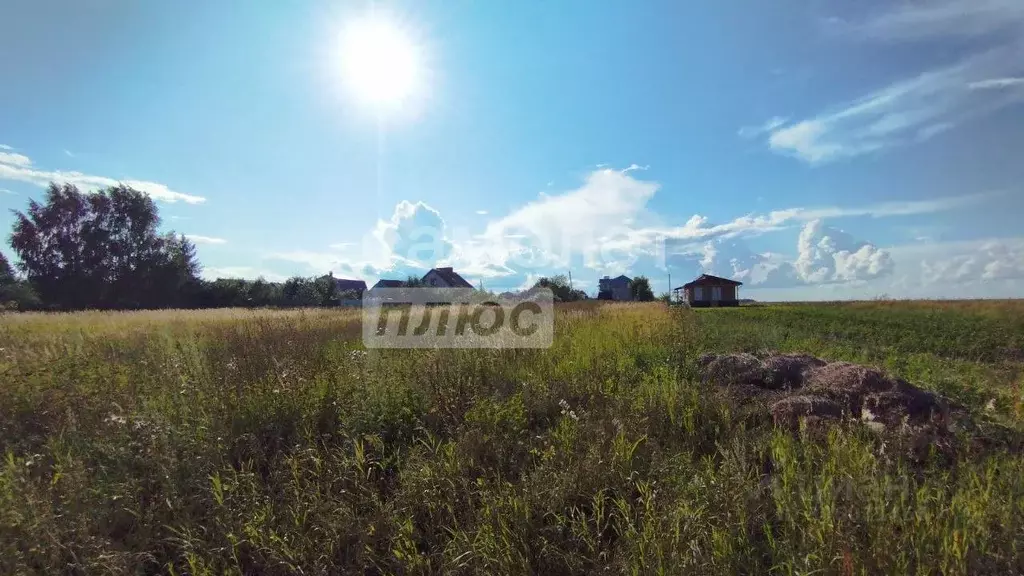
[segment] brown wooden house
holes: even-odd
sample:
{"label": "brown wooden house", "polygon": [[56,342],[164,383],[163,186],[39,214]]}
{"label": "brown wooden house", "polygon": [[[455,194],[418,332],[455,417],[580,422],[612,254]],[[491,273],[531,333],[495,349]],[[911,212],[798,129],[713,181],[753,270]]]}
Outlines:
{"label": "brown wooden house", "polygon": [[702,273],[700,277],[682,286],[673,289],[673,295],[676,300],[685,300],[691,307],[734,306],[739,306],[738,288],[743,283],[736,281]]}

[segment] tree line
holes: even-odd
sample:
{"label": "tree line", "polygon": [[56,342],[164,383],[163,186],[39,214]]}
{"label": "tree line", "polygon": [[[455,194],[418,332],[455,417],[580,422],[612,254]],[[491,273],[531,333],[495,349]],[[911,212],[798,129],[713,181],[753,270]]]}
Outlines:
{"label": "tree line", "polygon": [[[283,282],[235,279],[202,280],[195,245],[181,234],[158,232],[161,221],[155,202],[146,194],[123,185],[85,194],[73,185],[51,183],[41,202],[31,199],[26,212],[12,211],[15,219],[8,242],[18,260],[14,266],[0,252],[0,308],[24,310],[139,309],[180,308],[333,306],[361,296],[357,292],[340,292],[332,276],[293,277]],[[572,288],[565,275],[541,278],[534,285],[551,289],[556,301],[568,302],[588,299],[584,291]],[[653,300],[647,278],[637,277],[632,287],[635,300]],[[403,284],[412,288],[420,284],[420,278],[410,276]]]}
{"label": "tree line", "polygon": [[280,306],[330,306],[354,295],[340,293],[332,277],[293,277],[284,282],[234,279],[203,280],[194,244],[181,234],[159,232],[160,219],[156,204],[148,195],[123,185],[88,194],[69,184],[50,184],[41,202],[31,200],[25,212],[13,211],[15,219],[8,241],[18,260],[14,267],[0,252],[0,306],[6,309],[42,310],[249,307]]}

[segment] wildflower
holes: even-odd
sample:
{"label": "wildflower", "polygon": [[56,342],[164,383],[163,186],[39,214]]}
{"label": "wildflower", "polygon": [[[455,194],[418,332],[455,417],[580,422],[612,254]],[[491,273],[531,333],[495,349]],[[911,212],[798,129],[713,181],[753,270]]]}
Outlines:
{"label": "wildflower", "polygon": [[127,420],[125,416],[120,415],[110,414],[104,421],[108,423],[121,425],[126,424]]}

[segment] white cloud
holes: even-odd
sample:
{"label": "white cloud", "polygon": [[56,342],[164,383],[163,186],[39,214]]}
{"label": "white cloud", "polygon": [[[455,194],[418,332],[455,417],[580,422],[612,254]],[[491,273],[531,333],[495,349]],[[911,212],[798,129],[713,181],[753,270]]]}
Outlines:
{"label": "white cloud", "polygon": [[798,256],[794,264],[798,276],[808,283],[847,282],[871,279],[891,273],[893,269],[891,257],[888,253],[866,242],[858,241],[843,231],[826,225],[820,220],[813,220],[805,225],[798,239]]}
{"label": "white cloud", "polygon": [[[587,176],[579,188],[556,195],[541,194],[536,200],[488,223],[481,233],[449,228],[439,213],[424,203],[399,202],[390,218],[380,221],[357,242],[336,243],[321,251],[287,250],[265,255],[269,258],[304,264],[306,274],[336,273],[372,280],[379,277],[403,278],[437,265],[451,265],[473,283],[483,278],[488,286],[511,290],[534,275],[547,275],[572,269],[578,282],[592,281],[601,274],[642,273],[665,277],[656,270],[689,273],[702,267],[707,272],[731,276],[751,285],[783,287],[825,283],[856,283],[887,275],[893,268],[885,251],[818,222],[849,217],[895,217],[957,209],[992,197],[992,193],[924,200],[896,201],[863,206],[797,207],[746,215],[721,223],[711,223],[706,216],[694,215],[680,225],[665,225],[646,209],[659,184],[637,178],[631,172],[600,169]],[[743,240],[797,225],[804,226],[804,246],[795,246],[793,256],[751,253]]]}
{"label": "white cloud", "polygon": [[734,238],[717,238],[701,244],[692,244],[678,249],[666,260],[671,268],[688,272],[695,264],[697,273],[707,273],[735,279],[744,283],[749,288],[782,288],[806,285],[818,285],[840,283],[857,283],[889,275],[894,269],[889,253],[866,242],[858,241],[840,230],[826,226],[819,220],[813,220],[804,226],[798,238],[796,259],[790,259],[781,254],[767,253],[758,254],[751,251],[745,240]]}
{"label": "white cloud", "polygon": [[194,243],[197,244],[208,244],[213,245],[226,244],[228,241],[222,238],[193,234],[185,234],[184,236]]}
{"label": "white cloud", "polygon": [[379,241],[381,250],[389,261],[398,260],[424,265],[446,259],[451,251],[452,244],[447,235],[446,225],[439,212],[422,202],[414,203],[402,200],[396,207],[389,221],[378,221],[373,236]]}
{"label": "white cloud", "polygon": [[75,171],[49,171],[35,168],[29,158],[22,154],[0,153],[0,180],[19,181],[42,187],[48,186],[51,182],[70,183],[88,192],[103,188],[124,184],[149,195],[155,200],[171,203],[180,202],[195,204],[206,202],[205,198],[175,191],[163,184],[149,181],[130,179],[119,180],[103,176],[91,175]]}
{"label": "white cloud", "polygon": [[1019,86],[1024,86],[1024,77],[1006,77],[1004,78],[994,78],[973,82],[968,85],[970,89],[974,90],[995,89],[1001,89]]}
{"label": "white cloud", "polygon": [[8,189],[0,188],[0,193],[12,195],[13,195],[17,194],[15,192]]}
{"label": "white cloud", "polygon": [[1024,71],[1024,44],[1019,43],[993,49],[967,58],[953,65],[933,70],[902,80],[806,119],[779,125],[768,131],[767,143],[772,150],[795,157],[812,164],[841,158],[861,155],[892,146],[927,139],[947,130],[971,117],[988,114],[1024,100],[1024,91],[979,90],[978,86],[993,88],[1001,81],[1012,80],[1011,74]]}
{"label": "white cloud", "polygon": [[30,166],[32,162],[28,157],[21,154],[10,152],[0,152],[0,164],[7,164],[20,167],[26,167]]}
{"label": "white cloud", "polygon": [[0,144],[0,150],[13,150],[13,148],[11,146],[3,144]]}
{"label": "white cloud", "polygon": [[920,282],[925,285],[946,284],[974,284],[994,281],[1024,279],[1024,237],[1012,238],[1001,238],[935,243],[903,246],[890,249],[894,256],[909,266],[920,266]]}
{"label": "white cloud", "polygon": [[489,211],[485,210],[478,210],[477,209],[476,214],[481,215],[487,215]]}
{"label": "white cloud", "polygon": [[606,240],[629,233],[633,229],[624,222],[651,218],[645,211],[646,204],[659,188],[657,183],[635,179],[629,172],[640,168],[635,165],[623,171],[602,168],[589,173],[581,187],[559,195],[542,194],[538,199],[497,220],[490,222],[482,235],[473,241],[473,252],[481,252],[488,256],[487,260],[531,266],[539,265],[542,261],[551,266],[566,265],[571,254],[589,251]]}
{"label": "white cloud", "polygon": [[76,156],[75,154],[70,151],[66,149],[63,149],[64,154],[68,156],[68,157],[75,158]]}
{"label": "white cloud", "polygon": [[444,221],[436,210],[422,202],[413,203],[403,200],[397,204],[389,220],[379,220],[373,229],[363,236],[360,243],[344,242],[330,244],[327,251],[305,250],[280,250],[266,254],[266,258],[303,264],[309,273],[322,274],[329,271],[369,279],[382,277],[403,278],[411,274],[420,275],[426,270],[451,258],[454,246]]}
{"label": "white cloud", "polygon": [[852,25],[851,30],[858,35],[880,40],[915,40],[933,37],[966,36],[970,37],[988,35],[1004,32],[1011,34],[1018,30],[1024,22],[1024,4],[1018,0],[932,0],[927,2],[903,2],[886,4],[890,9],[874,15],[865,21]]}
{"label": "white cloud", "polygon": [[915,201],[896,201],[886,202],[860,207],[835,207],[800,209],[796,209],[794,217],[803,220],[812,220],[832,218],[863,216],[869,216],[874,218],[926,214],[950,210],[990,200],[1002,193],[998,191],[993,191],[966,195]]}
{"label": "white cloud", "polygon": [[740,128],[738,132],[739,136],[746,138],[753,138],[765,133],[770,132],[778,128],[787,122],[787,118],[779,116],[771,118],[761,125],[757,126],[749,126]]}

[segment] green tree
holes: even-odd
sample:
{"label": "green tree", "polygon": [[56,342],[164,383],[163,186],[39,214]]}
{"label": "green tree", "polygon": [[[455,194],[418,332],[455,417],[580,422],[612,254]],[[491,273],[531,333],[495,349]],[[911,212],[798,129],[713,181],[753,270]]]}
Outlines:
{"label": "green tree", "polygon": [[316,306],[320,304],[321,296],[311,279],[296,276],[288,279],[284,284],[282,290],[284,304],[288,306],[298,306],[305,307]]}
{"label": "green tree", "polygon": [[6,257],[1,251],[0,253],[0,285],[5,285],[14,282],[16,279],[14,271]]}
{"label": "green tree", "polygon": [[638,301],[654,301],[654,294],[650,285],[649,279],[644,276],[638,276],[633,278],[630,284],[630,289],[633,300]]}
{"label": "green tree", "polygon": [[0,251],[0,310],[25,310],[37,308],[39,304],[39,300],[26,282],[16,276],[12,267],[4,254]]}
{"label": "green tree", "polygon": [[339,303],[337,285],[332,275],[324,275],[313,280],[313,284],[317,295],[317,306],[337,306]]}
{"label": "green tree", "polygon": [[28,283],[46,307],[61,309],[106,308],[155,308],[181,305],[182,288],[197,277],[199,269],[194,246],[186,238],[157,232],[160,222],[156,205],[150,197],[127,186],[116,186],[91,194],[84,194],[71,184],[50,184],[42,204],[32,199],[25,213],[14,211],[15,221],[9,243],[20,259],[19,265]]}
{"label": "green tree", "polygon": [[562,302],[569,302],[587,299],[585,292],[581,290],[575,290],[571,288],[568,279],[566,275],[556,275],[552,277],[542,277],[535,283],[534,287],[538,287],[550,289],[554,296],[555,301]]}

